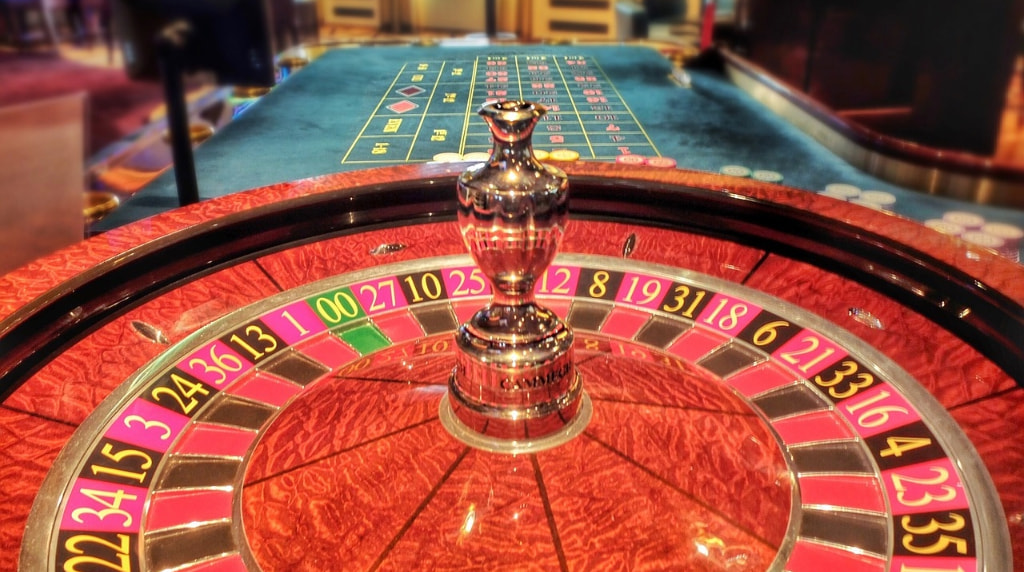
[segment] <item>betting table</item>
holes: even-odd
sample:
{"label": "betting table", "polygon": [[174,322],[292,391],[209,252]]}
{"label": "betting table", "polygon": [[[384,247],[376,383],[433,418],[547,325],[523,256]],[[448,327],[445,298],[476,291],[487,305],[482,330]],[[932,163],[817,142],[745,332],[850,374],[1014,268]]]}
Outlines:
{"label": "betting table", "polygon": [[[965,203],[903,188],[858,170],[739,89],[718,70],[691,65],[684,73],[654,47],[639,45],[496,45],[478,46],[382,46],[327,49],[296,73],[288,75],[269,93],[258,98],[234,98],[231,107],[239,114],[194,151],[201,198],[210,198],[260,186],[342,171],[460,159],[472,162],[489,149],[489,134],[474,112],[489,99],[526,98],[550,107],[539,127],[534,147],[543,152],[567,152],[583,161],[632,161],[655,168],[680,168],[716,173],[738,174],[818,193],[831,188],[857,189],[856,201],[923,222],[966,211],[974,216],[967,230],[975,230],[985,223],[1003,223],[1024,229],[1024,215],[1020,211]],[[167,173],[122,202],[122,207],[94,226],[94,231],[106,230],[178,206],[174,177]],[[1013,257],[1019,257],[1019,239],[1009,246]]]}
{"label": "betting table", "polygon": [[[0,279],[0,504],[1,568],[31,570],[517,569],[864,570],[1004,570],[1024,562],[1024,445],[1012,438],[1024,424],[1024,267],[915,223],[969,207],[896,187],[857,171],[742,93],[713,70],[690,69],[685,77],[654,49],[637,46],[402,46],[329,50],[262,97],[231,102],[238,115],[195,151],[202,202],[179,210],[172,176],[157,178],[96,227],[104,233]],[[581,434],[551,450],[508,455],[468,445],[445,430],[440,410],[454,362],[453,332],[491,293],[463,246],[455,218],[455,178],[491,146],[477,110],[485,101],[530,98],[550,109],[534,134],[534,146],[570,174],[570,221],[562,251],[538,283],[538,296],[576,329],[579,370],[594,414]],[[817,194],[834,183],[889,193],[888,213]],[[1015,211],[971,207],[978,217],[1017,224]]]}
{"label": "betting table", "polygon": [[[33,570],[516,569],[863,570],[1010,570],[1024,559],[1023,443],[1014,437],[1024,422],[1024,268],[905,219],[800,190],[719,174],[590,162],[560,163],[570,175],[570,220],[561,252],[536,286],[539,298],[574,326],[579,367],[594,413],[583,433],[553,449],[513,455],[471,447],[445,430],[438,416],[453,363],[452,330],[488,298],[489,288],[469,259],[455,223],[455,179],[466,163],[400,165],[292,181],[216,198],[112,230],[0,279],[0,388],[0,503],[1,567]],[[336,162],[351,144],[338,144]]]}

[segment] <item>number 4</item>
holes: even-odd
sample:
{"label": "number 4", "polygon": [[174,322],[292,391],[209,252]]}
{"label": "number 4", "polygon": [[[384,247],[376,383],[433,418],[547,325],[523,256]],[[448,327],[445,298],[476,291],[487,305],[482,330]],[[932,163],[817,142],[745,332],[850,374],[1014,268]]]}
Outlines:
{"label": "number 4", "polygon": [[888,457],[892,456],[899,457],[905,452],[931,445],[933,441],[929,438],[903,437],[897,437],[888,437],[886,441],[889,447],[880,451],[879,453],[881,457]]}

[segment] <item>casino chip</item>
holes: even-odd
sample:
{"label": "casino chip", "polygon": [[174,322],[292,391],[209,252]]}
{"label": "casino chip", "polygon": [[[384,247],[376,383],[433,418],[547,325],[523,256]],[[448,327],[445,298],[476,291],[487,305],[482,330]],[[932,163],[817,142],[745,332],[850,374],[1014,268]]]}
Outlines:
{"label": "casino chip", "polygon": [[727,165],[720,168],[720,173],[726,175],[738,177],[749,177],[751,173],[751,169],[740,165]]}
{"label": "casino chip", "polygon": [[644,155],[630,154],[626,155],[620,155],[616,157],[616,163],[620,164],[640,166],[647,164],[647,159]]}
{"label": "casino chip", "polygon": [[544,161],[549,157],[549,153],[546,151],[538,149],[534,149],[534,157],[539,161]]}
{"label": "casino chip", "polygon": [[959,236],[964,233],[964,228],[957,224],[941,219],[929,219],[924,222],[925,226],[938,232],[952,236]]}
{"label": "casino chip", "polygon": [[962,234],[960,238],[968,243],[991,250],[998,254],[1005,245],[1005,240],[1001,238],[979,231],[969,231]]}
{"label": "casino chip", "polygon": [[831,183],[826,185],[822,194],[824,194],[838,198],[850,199],[859,196],[861,192],[860,188],[854,185],[845,183]]}
{"label": "casino chip", "polygon": [[827,191],[822,191],[817,194],[835,199],[841,201],[845,201],[849,200],[849,198],[840,193],[836,193],[832,192],[825,190]]}
{"label": "casino chip", "polygon": [[1015,262],[1020,262],[1020,251],[1021,245],[1024,240],[1024,230],[1014,225],[1002,223],[988,223],[981,226],[981,231],[987,235],[996,237],[1004,241],[1004,245],[996,250],[999,254]]}
{"label": "casino chip", "polygon": [[549,157],[551,160],[565,162],[572,162],[579,160],[580,154],[576,151],[568,149],[558,149],[550,152]]}
{"label": "casino chip", "polygon": [[881,206],[877,203],[868,201],[858,198],[854,198],[849,200],[850,203],[858,205],[864,207],[879,211],[883,210]]}
{"label": "casino chip", "polygon": [[676,160],[672,158],[668,157],[652,157],[647,159],[647,165],[651,167],[660,168],[675,168],[677,164]]}
{"label": "casino chip", "polygon": [[981,227],[981,231],[991,235],[996,236],[1005,240],[1020,243],[1024,236],[1024,230],[1016,226],[1003,223],[986,223]]}
{"label": "casino chip", "polygon": [[979,230],[986,222],[984,217],[973,213],[962,211],[947,211],[942,217],[942,219],[961,226],[966,230]]}
{"label": "casino chip", "polygon": [[861,192],[859,199],[868,202],[878,204],[882,210],[891,210],[896,201],[896,197],[892,194],[884,191],[872,190],[866,190]]}
{"label": "casino chip", "polygon": [[767,170],[755,170],[751,173],[751,177],[756,180],[773,183],[781,183],[783,180],[783,175],[779,172]]}
{"label": "casino chip", "polygon": [[490,159],[490,152],[471,152],[463,155],[461,160],[468,161],[486,161]]}
{"label": "casino chip", "polygon": [[433,156],[433,161],[438,162],[459,162],[463,160],[463,157],[461,153],[453,152],[441,152],[443,153],[438,153]]}

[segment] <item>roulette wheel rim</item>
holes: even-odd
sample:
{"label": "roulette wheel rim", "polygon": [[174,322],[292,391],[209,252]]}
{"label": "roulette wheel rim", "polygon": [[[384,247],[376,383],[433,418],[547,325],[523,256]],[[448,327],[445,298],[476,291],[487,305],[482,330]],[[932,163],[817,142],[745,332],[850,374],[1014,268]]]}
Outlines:
{"label": "roulette wheel rim", "polygon": [[[573,172],[572,217],[584,220],[624,220],[655,227],[668,227],[753,245],[833,271],[882,292],[933,319],[993,360],[1016,380],[1024,380],[1024,348],[1015,343],[1024,332],[1024,300],[1016,300],[953,265],[884,235],[882,229],[865,229],[853,223],[822,218],[814,211],[743,193],[730,179],[704,175],[692,185],[645,177],[642,171],[602,164],[598,169],[622,173],[619,178]],[[394,167],[368,171],[397,177],[395,182],[345,186],[348,173],[310,179],[286,200],[220,216],[218,221],[186,227],[124,252],[77,275],[0,321],[0,331],[15,346],[0,361],[0,397],[5,397],[49,356],[111,315],[185,280],[258,255],[334,234],[354,233],[389,225],[454,219],[455,205],[450,195],[457,176],[451,169]],[[989,253],[968,251],[966,257],[1016,273],[1019,268]],[[951,239],[943,245],[960,251],[964,248]],[[621,195],[625,188],[633,198],[625,203]],[[96,302],[86,305],[77,303],[82,298]],[[816,206],[819,199],[802,197]],[[111,291],[109,283],[124,287]],[[250,228],[264,229],[255,236]]]}
{"label": "roulette wheel rim", "polygon": [[[125,412],[130,402],[143,393],[160,372],[169,370],[199,348],[258,316],[264,317],[288,304],[338,289],[338,284],[351,284],[403,272],[431,271],[445,266],[462,267],[473,263],[468,256],[456,255],[381,266],[325,279],[280,293],[219,318],[172,346],[117,388],[79,428],[58,459],[42,488],[27,531],[23,564],[28,569],[51,569],[53,563],[34,560],[51,554],[38,548],[53,546],[63,517],[64,522],[72,509],[60,503],[54,504],[47,499],[68,498],[71,486],[90,450],[95,448],[104,428]],[[829,336],[899,390],[925,419],[944,449],[958,451],[954,460],[958,471],[971,485],[969,491],[971,514],[976,530],[977,553],[984,556],[986,565],[999,569],[999,548],[1009,545],[1000,525],[1004,518],[995,490],[973,446],[940,404],[906,372],[876,349],[820,317],[761,292],[691,271],[650,263],[637,263],[600,256],[567,254],[555,263],[582,265],[639,272],[684,280],[686,284],[739,297],[813,330],[829,332]],[[784,453],[789,472],[793,477],[793,501],[784,539],[769,570],[783,570],[796,544],[802,537],[800,527],[803,513],[815,507],[802,507],[797,464],[789,454]],[[245,541],[246,533],[239,529],[234,533],[243,539],[234,546],[250,571],[262,569]],[[234,519],[239,519],[246,484],[237,479],[232,485]],[[251,447],[240,463],[244,470],[254,455]],[[275,421],[272,417],[258,432],[262,436]],[[787,447],[782,437],[776,435],[777,445],[785,452]],[[140,561],[147,555],[150,562],[149,549],[141,549]],[[469,446],[484,450],[488,448],[466,441]],[[749,367],[753,370],[765,362],[758,362]],[[477,296],[469,299],[479,302],[485,300]],[[748,405],[757,409],[748,396]],[[160,470],[166,471],[167,459]],[[279,414],[290,405],[283,405]]]}
{"label": "roulette wheel rim", "polygon": [[[213,229],[221,237],[233,235],[238,243],[220,250],[223,261],[207,262],[201,273],[278,248],[332,235],[361,231],[394,223],[427,222],[451,219],[452,213],[449,197],[455,177],[446,176],[350,189],[339,189],[221,218]],[[644,226],[678,227],[684,221],[686,230],[713,235],[722,233],[722,218],[732,221],[730,239],[740,241],[774,242],[776,252],[793,253],[801,250],[801,245],[789,242],[754,223],[742,222],[753,213],[753,220],[780,213],[780,206],[751,197],[676,184],[619,178],[612,183],[600,176],[589,178],[585,175],[575,178],[573,211],[580,217],[597,220],[626,218],[616,194],[627,188],[662,200],[643,202],[626,215]],[[967,275],[911,249],[906,249],[878,235],[855,248],[839,249],[804,248],[804,257],[817,260],[822,266],[841,268],[882,290],[894,292],[906,303],[927,310],[930,316],[940,318],[960,312],[947,306],[954,294],[926,290],[922,296],[921,277],[939,267],[949,276]],[[72,343],[68,340],[97,326],[106,316],[169,287],[177,281],[197,274],[194,260],[211,258],[209,252],[196,252],[182,260],[180,266],[165,264],[167,257],[175,258],[210,238],[209,227],[189,228],[157,245],[150,245],[134,259],[139,264],[154,264],[159,270],[155,281],[151,275],[149,288],[136,288],[130,300],[119,301],[99,300],[94,307],[80,308],[71,321],[53,321],[67,338],[53,335],[53,326],[46,333],[57,341],[20,354],[15,352],[5,360],[6,382],[13,373],[32,371],[51,352]],[[110,278],[112,268],[100,266],[74,280],[63,294],[57,293],[6,320],[0,330],[24,332],[38,316],[70,313],[62,304],[77,300],[72,293],[87,290]],[[782,207],[790,222],[802,222],[798,230],[811,230],[803,240],[816,244],[819,236],[849,233],[864,237],[863,231],[852,226],[836,230],[834,220],[829,228],[799,210]],[[352,217],[353,208],[337,219],[308,224],[295,208],[323,211],[324,206],[342,199],[348,206],[366,199],[365,216]],[[960,288],[971,290],[991,308],[1006,308],[1005,314],[1019,321],[1019,304],[968,279]],[[280,217],[286,212],[285,222],[256,240],[241,235],[242,228]],[[870,269],[856,259],[865,252],[877,253]],[[994,361],[1013,364],[1003,351],[986,351]],[[971,321],[943,319],[957,323],[960,332],[970,329]],[[138,272],[138,266],[128,268],[111,264],[125,273]],[[403,193],[421,202],[394,200]],[[900,268],[900,280],[892,280],[893,268]],[[1008,328],[1002,335],[1011,336],[1019,330]],[[979,304],[977,314],[985,314],[984,304]],[[685,211],[674,205],[686,204]]]}

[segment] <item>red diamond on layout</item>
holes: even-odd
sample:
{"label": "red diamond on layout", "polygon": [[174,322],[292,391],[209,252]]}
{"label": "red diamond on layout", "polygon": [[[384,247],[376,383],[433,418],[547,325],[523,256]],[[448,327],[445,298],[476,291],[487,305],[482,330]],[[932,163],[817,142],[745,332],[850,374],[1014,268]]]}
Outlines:
{"label": "red diamond on layout", "polygon": [[419,105],[407,100],[404,100],[388,105],[387,108],[392,111],[401,114],[410,111],[419,107]]}
{"label": "red diamond on layout", "polygon": [[396,91],[406,97],[412,97],[416,95],[421,94],[427,90],[417,86],[407,86]]}

